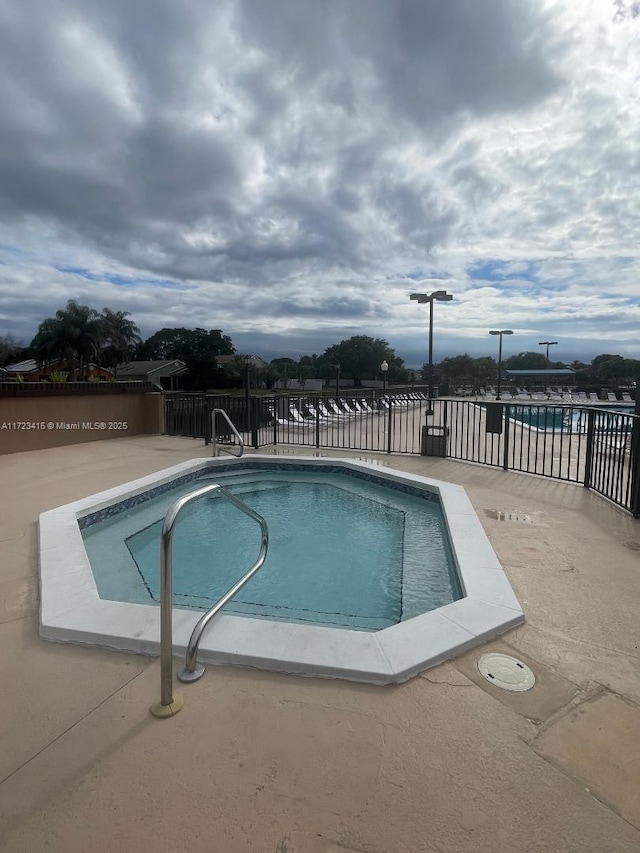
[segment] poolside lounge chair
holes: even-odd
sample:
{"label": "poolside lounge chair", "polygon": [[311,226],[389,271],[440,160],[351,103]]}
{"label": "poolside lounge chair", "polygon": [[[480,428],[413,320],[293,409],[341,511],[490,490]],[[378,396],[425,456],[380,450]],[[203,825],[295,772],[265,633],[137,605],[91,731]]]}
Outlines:
{"label": "poolside lounge chair", "polygon": [[[342,418],[350,416],[349,412],[340,408],[337,402],[333,398],[326,400],[326,407],[330,414],[334,414]],[[345,400],[340,400],[340,401],[344,407]]]}
{"label": "poolside lounge chair", "polygon": [[304,417],[298,409],[295,404],[290,404],[289,409],[290,415],[294,422],[299,423],[304,423],[312,419],[309,417]]}
{"label": "poolside lounge chair", "polygon": [[269,407],[270,414],[279,425],[295,426],[295,422],[293,422],[287,419],[276,416],[275,410],[273,407]]}
{"label": "poolside lounge chair", "polygon": [[591,403],[595,403],[599,402],[599,398],[597,393],[595,392],[589,392],[588,395],[589,400]]}
{"label": "poolside lounge chair", "polygon": [[334,420],[336,419],[335,415],[333,418],[328,415],[324,414],[311,403],[306,403],[305,407],[311,416],[318,419],[322,421]]}
{"label": "poolside lounge chair", "polygon": [[342,398],[339,402],[341,407],[345,414],[352,416],[359,413],[355,407],[354,408],[353,400]]}
{"label": "poolside lounge chair", "polygon": [[617,403],[618,401],[615,392],[608,392],[607,395],[607,400],[608,402]]}
{"label": "poolside lounge chair", "polygon": [[634,402],[628,392],[623,392],[621,393],[622,401],[628,403],[632,403]]}
{"label": "poolside lounge chair", "polygon": [[318,402],[318,409],[321,415],[327,418],[332,420],[341,419],[348,417],[345,413],[341,414],[337,414],[328,410],[323,402]]}

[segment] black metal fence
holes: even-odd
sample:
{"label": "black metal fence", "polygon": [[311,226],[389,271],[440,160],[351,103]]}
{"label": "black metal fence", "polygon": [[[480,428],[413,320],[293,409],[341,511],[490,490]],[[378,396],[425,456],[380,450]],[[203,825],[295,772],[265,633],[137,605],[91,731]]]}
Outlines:
{"label": "black metal fence", "polygon": [[[165,394],[165,433],[196,437],[211,441],[211,414],[214,408],[223,408],[247,443],[256,448],[277,444],[285,444],[320,448],[448,456],[456,459],[580,484],[591,488],[638,517],[640,513],[640,416],[589,406],[480,402],[468,400],[434,400],[432,410],[422,395],[409,393],[403,395],[335,398],[327,395],[256,397],[178,393]],[[219,439],[229,438],[221,425]]]}
{"label": "black metal fence", "polygon": [[640,513],[640,417],[630,412],[621,412],[591,407],[489,403],[481,405],[467,401],[450,401],[446,403],[449,433],[447,455],[458,459],[580,484],[596,491],[638,517]]}

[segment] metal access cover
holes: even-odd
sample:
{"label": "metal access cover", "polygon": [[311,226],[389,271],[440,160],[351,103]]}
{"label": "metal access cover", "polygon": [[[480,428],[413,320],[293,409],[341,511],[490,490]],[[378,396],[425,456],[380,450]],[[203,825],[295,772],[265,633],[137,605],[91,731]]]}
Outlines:
{"label": "metal access cover", "polygon": [[531,689],[535,684],[535,676],[532,670],[525,664],[513,657],[499,653],[490,653],[482,656],[478,662],[478,668],[483,677],[493,685],[509,691],[522,692]]}

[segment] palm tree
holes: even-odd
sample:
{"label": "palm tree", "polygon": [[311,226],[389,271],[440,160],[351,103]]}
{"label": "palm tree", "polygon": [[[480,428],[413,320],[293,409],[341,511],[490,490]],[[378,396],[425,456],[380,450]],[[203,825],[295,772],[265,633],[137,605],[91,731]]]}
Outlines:
{"label": "palm tree", "polygon": [[104,308],[101,315],[102,329],[102,342],[108,352],[108,359],[114,366],[116,373],[118,363],[127,359],[133,348],[142,342],[137,325],[130,318],[130,312],[122,311],[113,311],[108,308]]}
{"label": "palm tree", "polygon": [[65,359],[73,364],[77,359],[80,376],[84,376],[85,366],[88,362],[97,357],[104,335],[102,319],[96,310],[79,304],[74,300],[69,300],[65,308],[57,311],[54,318],[49,318],[41,323],[31,345],[37,361],[44,364],[60,359]]}

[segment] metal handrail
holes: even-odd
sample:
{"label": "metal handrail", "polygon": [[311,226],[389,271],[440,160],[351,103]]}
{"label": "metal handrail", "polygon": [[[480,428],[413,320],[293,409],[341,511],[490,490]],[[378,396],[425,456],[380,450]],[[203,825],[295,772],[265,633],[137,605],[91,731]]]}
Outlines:
{"label": "metal handrail", "polygon": [[174,502],[165,515],[162,528],[160,565],[161,575],[161,599],[160,603],[161,625],[161,699],[152,705],[151,712],[154,716],[161,717],[173,716],[182,708],[183,700],[181,696],[173,694],[172,661],[173,648],[172,631],[172,560],[171,555],[173,530],[177,517],[184,506],[193,500],[215,490],[257,522],[261,529],[261,541],[259,555],[253,566],[231,589],[198,620],[188,643],[184,666],[178,672],[178,678],[184,682],[196,681],[204,672],[204,667],[197,663],[197,651],[203,632],[210,621],[263,565],[267,554],[269,537],[266,521],[246,504],[219,484],[211,484],[196,490]]}
{"label": "metal handrail", "polygon": [[[211,427],[212,455],[216,458],[220,453],[220,449],[224,449],[230,454],[238,458],[242,456],[244,451],[244,443],[242,438],[238,431],[228,416],[225,410],[218,408],[214,408],[211,413]],[[219,446],[216,438],[215,421],[215,417],[217,413],[222,415],[238,440],[238,444],[239,452],[235,452],[228,447]]]}

